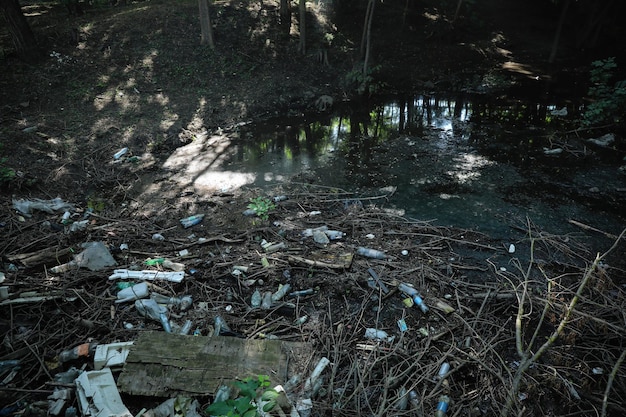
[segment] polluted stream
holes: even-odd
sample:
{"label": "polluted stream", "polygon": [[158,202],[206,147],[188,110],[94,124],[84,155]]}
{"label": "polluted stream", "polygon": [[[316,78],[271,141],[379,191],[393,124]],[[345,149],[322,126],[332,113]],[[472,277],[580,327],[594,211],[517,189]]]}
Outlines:
{"label": "polluted stream", "polygon": [[508,238],[511,234],[511,226],[523,226],[530,219],[538,228],[556,234],[579,233],[583,231],[570,220],[594,227],[611,235],[618,235],[625,224],[623,209],[626,196],[626,175],[620,170],[625,152],[613,141],[607,147],[591,143],[602,135],[596,131],[572,133],[572,121],[579,117],[577,106],[507,100],[497,101],[475,96],[447,98],[415,96],[403,99],[395,98],[382,103],[363,107],[338,107],[336,114],[313,118],[302,117],[278,118],[245,126],[241,130],[242,141],[236,157],[228,163],[229,170],[255,173],[251,186],[265,188],[286,181],[303,182],[350,191],[365,196],[396,189],[385,205],[410,218],[431,222],[435,225],[465,228],[484,233],[496,238]]}

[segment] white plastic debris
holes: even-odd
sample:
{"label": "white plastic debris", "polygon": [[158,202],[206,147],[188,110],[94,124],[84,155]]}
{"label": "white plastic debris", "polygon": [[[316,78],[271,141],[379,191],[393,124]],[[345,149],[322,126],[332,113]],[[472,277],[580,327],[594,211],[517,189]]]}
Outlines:
{"label": "white plastic debris", "polygon": [[75,255],[73,260],[67,263],[54,267],[49,270],[53,273],[59,273],[68,271],[73,269],[86,268],[92,271],[98,271],[110,266],[116,265],[117,263],[106,246],[103,242],[88,242],[81,245],[85,250]]}
{"label": "white plastic debris", "polygon": [[395,336],[390,336],[387,332],[373,328],[367,328],[365,331],[365,338],[379,341],[392,342],[395,338]]}
{"label": "white plastic debris", "polygon": [[516,248],[514,244],[510,244],[508,249],[508,253],[512,254],[515,253]]}
{"label": "white plastic debris", "polygon": [[152,270],[132,271],[125,269],[116,269],[113,274],[109,276],[108,280],[121,279],[127,279],[156,280],[162,280],[179,283],[184,279],[185,273],[182,271],[164,271]]}
{"label": "white plastic debris", "polygon": [[106,344],[97,346],[94,356],[94,366],[95,370],[100,370],[106,367],[122,366],[126,361],[130,348],[134,344],[133,340],[129,342],[122,342]]}
{"label": "white plastic debris", "polygon": [[148,284],[146,282],[142,282],[129,287],[125,288],[121,290],[117,293],[117,300],[115,300],[115,303],[119,303],[131,301],[147,297],[149,294]]}
{"label": "white plastic debris", "polygon": [[21,199],[19,200],[13,199],[13,208],[28,217],[30,217],[32,212],[35,210],[43,211],[50,214],[54,214],[56,212],[74,210],[74,206],[72,204],[68,203],[57,197],[57,198],[49,200],[35,199],[29,200]]}
{"label": "white plastic debris", "polygon": [[75,381],[79,407],[83,416],[88,417],[133,417],[133,416],[122,401],[112,374],[109,368],[95,371],[83,372]]}
{"label": "white plastic debris", "polygon": [[587,142],[603,147],[607,147],[613,143],[615,139],[615,135],[612,133],[608,133],[598,138],[593,138],[587,139]]}
{"label": "white plastic debris", "polygon": [[558,155],[562,153],[564,149],[560,148],[554,148],[552,149],[544,147],[543,149],[543,153],[546,155]]}

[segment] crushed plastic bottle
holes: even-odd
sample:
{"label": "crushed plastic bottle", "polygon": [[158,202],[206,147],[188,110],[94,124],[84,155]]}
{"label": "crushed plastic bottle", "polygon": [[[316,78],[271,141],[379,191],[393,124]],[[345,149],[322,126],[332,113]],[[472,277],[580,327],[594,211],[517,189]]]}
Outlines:
{"label": "crushed plastic bottle", "polygon": [[271,298],[272,302],[276,302],[282,299],[288,292],[291,288],[291,285],[287,283],[288,284],[280,285],[278,290],[272,294]]}
{"label": "crushed plastic bottle", "polygon": [[221,316],[217,315],[214,320],[214,335],[218,335],[222,334],[226,332],[230,332],[231,330],[227,323],[226,322]]}
{"label": "crushed plastic bottle", "polygon": [[270,309],[272,305],[272,293],[268,291],[263,296],[261,307],[263,309]]}
{"label": "crushed plastic bottle", "polygon": [[161,322],[163,328],[167,333],[171,333],[171,326],[169,320],[167,316],[168,310],[165,306],[159,305],[154,299],[151,298],[147,299],[141,299],[135,301],[135,306],[139,313],[143,316],[150,319]]}
{"label": "crushed plastic bottle", "polygon": [[260,306],[262,302],[262,298],[263,298],[259,290],[260,289],[255,289],[251,297],[251,306],[254,308],[256,308]]}
{"label": "crushed plastic bottle", "polygon": [[405,283],[398,284],[398,290],[402,292],[411,298],[416,305],[420,308],[423,313],[428,313],[429,309],[424,302],[415,288]]}

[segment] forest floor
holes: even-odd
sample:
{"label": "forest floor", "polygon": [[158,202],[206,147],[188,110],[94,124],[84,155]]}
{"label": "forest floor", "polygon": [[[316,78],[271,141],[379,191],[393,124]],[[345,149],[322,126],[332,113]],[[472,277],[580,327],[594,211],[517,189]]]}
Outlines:
{"label": "forest floor", "polygon": [[[11,56],[8,35],[0,32],[3,55],[0,79],[0,171],[5,177],[0,203],[2,273],[10,296],[0,303],[0,360],[20,359],[20,367],[0,366],[0,405],[24,416],[46,414],[48,395],[61,386],[53,377],[70,366],[57,361],[58,353],[84,342],[134,341],[145,330],[161,331],[160,323],[143,319],[130,304],[115,304],[117,286],[107,279],[114,267],[92,271],[82,268],[56,274],[49,270],[82,251],[82,242],[103,241],[120,269],[146,269],[147,258],[165,258],[186,265],[183,283],[160,282],[153,291],[194,297],[194,307],[187,312],[171,306],[171,320],[179,325],[189,318],[202,336],[212,334],[215,316],[224,317],[236,335],[257,339],[263,334],[310,345],[313,353],[294,371],[305,379],[321,356],[332,360],[323,388],[313,399],[312,415],[432,415],[442,393],[451,396],[451,416],[501,415],[508,396],[514,391],[513,409],[532,415],[595,415],[606,404],[610,415],[623,415],[626,392],[624,368],[614,367],[623,348],[625,299],[621,270],[602,264],[594,270],[574,317],[554,346],[527,370],[518,391],[511,386],[522,359],[515,345],[516,300],[525,294],[528,310],[523,314],[525,344],[538,328],[533,351],[554,331],[595,254],[571,236],[553,236],[528,224],[512,242],[500,242],[482,234],[405,219],[383,206],[392,189],[364,200],[347,190],[329,189],[322,184],[293,182],[279,187],[267,195],[289,197],[276,203],[266,219],[241,214],[260,190],[237,188],[226,175],[208,183],[186,161],[199,152],[218,163],[229,141],[239,140],[240,125],[274,116],[319,112],[318,98],[329,95],[336,103],[353,99],[355,84],[346,76],[358,67],[358,20],[332,23],[322,6],[310,4],[307,54],[300,54],[294,24],[288,35],[279,27],[278,2],[212,2],[216,49],[200,46],[196,1],[136,1],[120,6],[85,7],[84,13],[73,16],[55,2],[22,2],[28,20],[48,57],[38,65],[25,65]],[[432,8],[427,13],[404,16],[380,4],[381,19],[399,19],[394,33],[374,34],[372,46],[373,85],[384,91],[452,91],[463,89],[500,94],[516,90],[539,96],[555,89],[575,95],[584,91],[585,85],[570,83],[588,68],[562,58],[547,66],[556,16],[494,5],[488,11],[452,23]],[[313,294],[276,301],[269,309],[252,306],[254,291],[273,292],[286,283],[294,290],[313,289]],[[407,308],[396,286],[405,281],[419,289],[431,311]],[[52,211],[17,211],[14,202],[58,199],[69,204]],[[160,403],[166,398],[121,394],[132,414]],[[340,240],[317,241],[303,231],[322,226],[345,233]],[[364,337],[365,328],[377,328],[395,336],[394,340],[373,341]],[[354,252],[360,246],[384,251],[386,259],[371,259]],[[179,219],[204,213],[202,222],[187,229]],[[451,363],[451,373],[439,381],[436,376],[443,361]],[[419,400],[403,407],[402,400],[412,390]],[[263,240],[286,245],[267,253]],[[86,219],[86,228],[70,233],[70,226]],[[213,397],[204,395],[197,397],[203,408]],[[125,147],[130,151],[117,160],[112,156]],[[386,292],[372,275],[372,270],[391,291]],[[89,361],[70,363],[92,369]],[[47,299],[35,302],[32,292]],[[294,402],[302,391],[294,387]],[[71,218],[61,218],[67,208]]]}

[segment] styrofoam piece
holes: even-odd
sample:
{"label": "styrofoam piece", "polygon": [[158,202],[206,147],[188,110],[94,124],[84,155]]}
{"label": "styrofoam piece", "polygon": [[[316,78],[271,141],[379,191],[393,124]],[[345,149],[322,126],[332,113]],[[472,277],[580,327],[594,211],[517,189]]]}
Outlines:
{"label": "styrofoam piece", "polygon": [[133,416],[122,401],[112,374],[110,368],[105,368],[97,371],[83,372],[75,381],[79,407],[83,417],[133,417]]}
{"label": "styrofoam piece", "polygon": [[109,280],[120,279],[160,280],[164,280],[177,283],[182,282],[185,274],[183,271],[164,271],[152,270],[132,271],[125,269],[116,269],[113,274],[109,276]]}
{"label": "styrofoam piece", "polygon": [[97,345],[94,357],[94,369],[99,370],[105,367],[111,367],[120,366],[124,364],[127,358],[130,347],[135,343],[131,341],[129,342],[121,342],[102,345]]}

